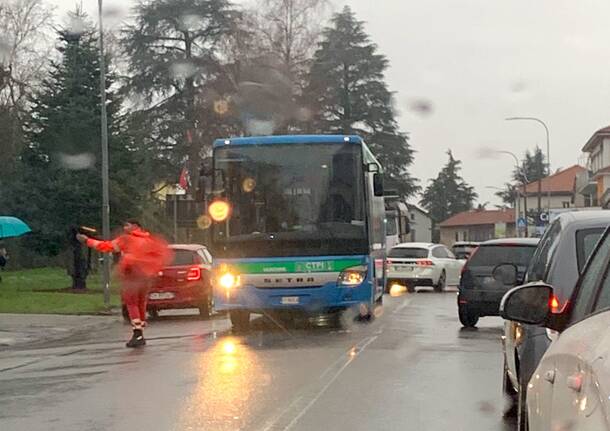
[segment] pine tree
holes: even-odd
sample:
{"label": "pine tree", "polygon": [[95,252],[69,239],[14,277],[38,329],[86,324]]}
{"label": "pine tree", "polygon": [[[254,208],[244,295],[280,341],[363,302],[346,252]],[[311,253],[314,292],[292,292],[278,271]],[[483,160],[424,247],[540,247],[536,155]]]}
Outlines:
{"label": "pine tree", "polygon": [[533,153],[528,150],[526,151],[520,170],[515,169],[513,173],[513,179],[520,184],[524,181],[524,175],[528,182],[534,182],[547,176],[548,176],[548,166],[546,162],[546,158],[540,147],[536,147]]}
{"label": "pine tree", "polygon": [[393,94],[387,88],[384,73],[388,66],[386,57],[378,53],[377,47],[364,30],[364,22],[357,20],[350,7],[345,7],[342,12],[334,15],[330,26],[323,31],[321,41],[315,55],[305,91],[305,101],[311,107],[313,115],[311,125],[314,132],[322,133],[359,134],[365,139],[384,168],[385,172],[386,188],[396,189],[403,197],[410,197],[419,190],[416,179],[410,176],[407,168],[413,163],[413,151],[408,142],[408,136],[399,130],[393,106]]}
{"label": "pine tree", "polygon": [[153,170],[162,180],[176,177],[181,165],[185,159],[197,160],[205,155],[218,128],[216,123],[221,116],[215,115],[215,109],[222,112],[226,109],[216,106],[225,103],[223,97],[208,87],[210,82],[223,79],[224,68],[221,51],[236,31],[240,15],[228,0],[140,0],[135,9],[135,22],[126,29],[122,43],[129,62],[129,81],[127,87],[132,95],[137,96],[143,101],[143,106],[131,116],[131,129],[139,147],[151,152]]}
{"label": "pine tree", "polygon": [[[71,19],[82,21],[83,31],[76,33],[63,29],[58,31],[58,49],[61,59],[52,62],[47,76],[31,101],[32,109],[26,128],[27,146],[21,155],[8,202],[13,213],[28,221],[34,233],[26,239],[29,247],[37,252],[52,256],[61,253],[70,245],[69,228],[78,225],[100,226],[101,214],[101,169],[99,76],[100,72],[98,51],[94,28],[81,12],[71,13]],[[109,72],[107,86],[110,161],[111,223],[115,224],[128,215],[136,217],[141,191],[138,176],[138,162],[122,135],[123,127],[118,118],[120,101],[112,87],[113,75]]]}
{"label": "pine tree", "polygon": [[429,213],[434,222],[439,223],[458,213],[472,209],[474,201],[478,196],[473,187],[468,185],[459,174],[461,167],[461,161],[455,159],[450,150],[447,152],[449,159],[447,163],[438,174],[436,178],[431,180],[422,195],[421,204]]}

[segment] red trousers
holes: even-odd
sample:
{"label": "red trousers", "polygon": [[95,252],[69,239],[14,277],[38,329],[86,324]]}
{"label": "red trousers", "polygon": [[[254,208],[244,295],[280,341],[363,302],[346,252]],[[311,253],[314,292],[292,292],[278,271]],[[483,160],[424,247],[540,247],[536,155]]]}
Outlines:
{"label": "red trousers", "polygon": [[146,320],[147,303],[148,299],[149,284],[147,281],[141,282],[131,281],[129,282],[124,282],[121,291],[121,296],[123,304],[126,306],[131,321],[137,320],[144,321]]}

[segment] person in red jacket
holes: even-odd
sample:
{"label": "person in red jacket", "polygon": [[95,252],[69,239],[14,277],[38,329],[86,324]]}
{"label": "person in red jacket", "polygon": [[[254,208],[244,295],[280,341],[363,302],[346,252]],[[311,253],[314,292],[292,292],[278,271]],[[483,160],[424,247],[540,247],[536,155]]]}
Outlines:
{"label": "person in red jacket", "polygon": [[117,273],[121,282],[121,294],[122,302],[126,306],[133,329],[133,335],[125,346],[134,348],[146,345],[146,341],[143,334],[143,329],[146,324],[146,316],[148,293],[152,279],[157,276],[158,272],[171,261],[172,256],[167,243],[163,240],[152,235],[142,228],[141,224],[136,220],[131,219],[126,221],[123,226],[124,233],[111,241],[102,241],[90,238],[82,234],[76,235],[79,241],[103,253],[120,253],[121,257],[118,264]]}

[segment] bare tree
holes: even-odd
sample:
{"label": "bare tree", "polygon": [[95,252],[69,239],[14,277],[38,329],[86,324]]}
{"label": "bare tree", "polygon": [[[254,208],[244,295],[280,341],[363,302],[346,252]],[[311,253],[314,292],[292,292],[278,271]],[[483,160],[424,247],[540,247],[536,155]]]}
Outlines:
{"label": "bare tree", "polygon": [[28,96],[42,79],[51,51],[53,9],[42,0],[3,0],[0,4],[0,135],[6,139],[1,139],[0,154],[0,170],[5,171],[13,165],[12,161],[20,149],[23,141],[22,126],[27,106]]}
{"label": "bare tree", "polygon": [[329,0],[258,0],[253,11],[256,22],[256,30],[263,52],[275,56],[282,64],[290,79],[299,84],[313,55],[326,17],[330,9]]}
{"label": "bare tree", "polygon": [[0,104],[9,105],[21,109],[23,108],[22,102],[28,91],[40,79],[52,48],[50,41],[52,37],[51,33],[52,29],[53,9],[42,0],[5,0],[0,6]]}

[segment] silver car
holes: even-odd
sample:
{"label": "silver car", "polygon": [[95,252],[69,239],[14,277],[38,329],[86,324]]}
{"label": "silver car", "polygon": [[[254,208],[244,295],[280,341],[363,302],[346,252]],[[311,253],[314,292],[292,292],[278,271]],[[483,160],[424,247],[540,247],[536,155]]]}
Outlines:
{"label": "silver car", "polygon": [[610,231],[606,231],[586,266],[577,286],[562,311],[558,313],[553,310],[558,292],[553,286],[545,283],[534,283],[513,289],[503,299],[500,312],[504,318],[528,324],[537,324],[558,332],[558,336],[543,356],[527,385],[526,415],[530,431],[553,430],[598,430],[610,431],[610,323]]}
{"label": "silver car", "polygon": [[[604,230],[610,223],[610,211],[588,211],[586,212],[573,212],[561,214],[548,228],[539,243],[526,274],[526,282],[543,282],[553,285],[555,289],[557,312],[561,309],[571,295],[588,257]],[[554,336],[553,331],[534,325],[529,325],[512,322],[505,322],[505,332],[503,337],[504,369],[503,387],[505,392],[513,401],[513,411],[518,415],[518,429],[522,431],[527,429],[527,419],[524,414],[526,397],[525,388],[545,351],[551,343]]]}

